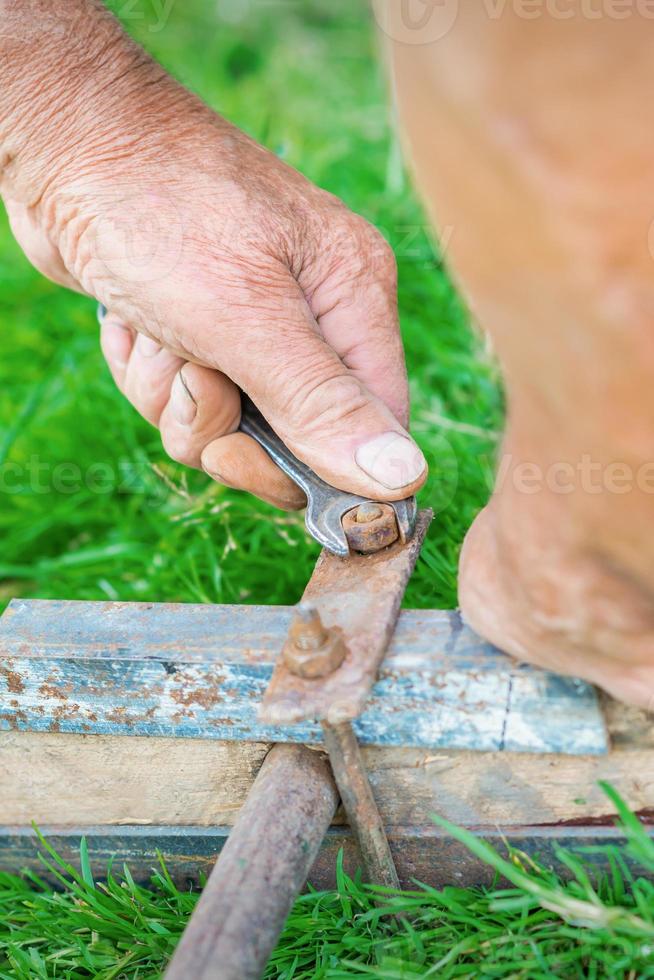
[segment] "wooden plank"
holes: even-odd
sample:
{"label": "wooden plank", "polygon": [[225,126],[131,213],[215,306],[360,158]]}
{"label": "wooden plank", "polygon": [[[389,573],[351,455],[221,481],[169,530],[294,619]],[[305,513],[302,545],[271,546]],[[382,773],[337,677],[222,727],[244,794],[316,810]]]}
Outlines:
{"label": "wooden plank", "polygon": [[[265,744],[196,740],[192,744],[180,739],[6,732],[0,734],[0,824],[101,824],[157,826],[163,824],[208,826],[233,823],[269,747]],[[385,826],[389,829],[407,827],[432,828],[431,814],[436,813],[467,827],[556,824],[568,821],[611,821],[612,808],[596,781],[610,780],[633,809],[645,817],[654,817],[654,749],[618,750],[606,756],[579,757],[555,755],[412,750],[369,747],[364,750],[364,760]]]}
{"label": "wooden plank", "polygon": [[54,823],[64,825],[80,823],[137,824],[232,824],[269,749],[269,744],[196,740],[192,745],[179,739],[114,736],[88,736],[5,732],[0,734],[0,823]]}
{"label": "wooden plank", "polygon": [[[87,840],[91,866],[97,880],[102,880],[110,861],[118,874],[126,862],[137,883],[146,884],[159,866],[158,852],[162,854],[172,878],[180,889],[196,888],[209,873],[229,834],[230,827],[167,826],[156,828],[126,826],[118,828],[94,825],[65,829],[44,825],[41,829],[64,860],[79,868],[79,847],[82,836]],[[418,880],[438,889],[453,884],[464,886],[493,884],[494,873],[463,846],[435,827],[426,833],[407,828],[389,833],[389,840],[403,887],[415,888]],[[508,846],[518,849],[569,877],[569,872],[557,861],[556,848],[596,848],[603,844],[624,844],[624,839],[614,828],[606,827],[531,828],[515,827],[504,833],[490,828],[475,833],[506,855]],[[29,868],[54,884],[58,884],[38,859],[39,845],[31,826],[0,826],[0,870],[17,873]],[[361,864],[354,840],[347,828],[331,828],[325,837],[309,877],[315,888],[334,888],[337,854],[343,849],[345,869],[352,875]],[[599,851],[591,850],[583,856],[599,872],[611,872],[607,860]],[[622,848],[620,856],[633,866]]]}
{"label": "wooden plank", "polygon": [[[291,608],[279,607],[13,600],[0,620],[0,728],[7,730],[186,737],[228,740],[321,742],[320,725],[302,723],[284,728],[260,723],[256,714],[290,622]],[[456,611],[403,611],[366,711],[354,723],[358,737],[363,745],[472,749],[483,751],[602,753],[607,751],[606,729],[594,689],[588,684],[515,663],[465,627]]]}

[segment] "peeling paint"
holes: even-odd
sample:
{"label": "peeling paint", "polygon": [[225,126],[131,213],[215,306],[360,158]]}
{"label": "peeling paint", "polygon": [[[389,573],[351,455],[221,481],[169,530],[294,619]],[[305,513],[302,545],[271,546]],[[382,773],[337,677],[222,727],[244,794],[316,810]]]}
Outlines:
{"label": "peeling paint", "polygon": [[[235,740],[321,742],[320,726],[311,721],[285,727],[261,724],[256,714],[289,626],[290,608],[262,607],[31,601],[22,601],[0,617],[0,677],[11,673],[13,690],[0,686],[0,729],[191,737]],[[435,611],[402,611],[386,658],[355,728],[361,744],[423,748],[449,748],[498,751],[504,734],[506,750],[598,754],[608,750],[604,723],[593,687],[569,678],[561,678],[533,667],[519,666],[453,619],[451,613]],[[163,661],[160,650],[164,642],[168,651]]]}

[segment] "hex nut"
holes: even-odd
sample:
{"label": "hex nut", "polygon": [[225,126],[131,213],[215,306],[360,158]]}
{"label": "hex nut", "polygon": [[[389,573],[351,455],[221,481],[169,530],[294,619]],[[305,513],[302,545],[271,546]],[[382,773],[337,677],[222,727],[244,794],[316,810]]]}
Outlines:
{"label": "hex nut", "polygon": [[380,516],[371,520],[357,521],[357,514],[358,508],[354,508],[346,513],[341,520],[351,550],[366,554],[374,553],[394,543],[399,538],[399,532],[395,512],[389,504],[378,504]]}
{"label": "hex nut", "polygon": [[284,647],[283,654],[285,664],[292,673],[300,677],[311,679],[327,676],[338,668],[345,658],[347,652],[343,639],[333,630],[325,630],[325,640],[320,647],[312,649],[303,649],[294,642],[290,636]]}

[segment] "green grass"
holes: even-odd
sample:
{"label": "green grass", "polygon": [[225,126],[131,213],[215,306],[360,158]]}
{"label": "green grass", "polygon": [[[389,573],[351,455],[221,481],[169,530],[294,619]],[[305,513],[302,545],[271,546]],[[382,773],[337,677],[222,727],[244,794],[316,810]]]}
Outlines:
{"label": "green grass", "polygon": [[[337,889],[323,892],[308,891],[297,899],[266,971],[266,980],[341,980],[358,977],[398,980],[413,978],[510,978],[514,980],[638,980],[654,977],[654,842],[613,791],[606,787],[620,815],[627,842],[625,849],[606,844],[601,849],[611,872],[592,876],[578,855],[562,850],[558,858],[571,877],[566,881],[516,850],[504,857],[469,833],[438,820],[506,880],[505,886],[486,889],[447,887],[440,891],[416,884],[415,891],[392,892],[365,885],[348,877],[337,865]],[[43,840],[45,862],[64,890],[57,892],[34,875],[0,874],[0,978],[57,978],[111,980],[159,978],[197,901],[197,894],[178,891],[161,863],[148,889],[134,883],[127,867],[109,874],[106,883],[94,883],[85,843],[80,850],[80,869],[64,864]]]}
{"label": "green grass", "polygon": [[[284,516],[258,501],[209,483],[206,477],[166,461],[158,436],[116,392],[99,352],[93,303],[50,284],[31,269],[11,237],[3,218],[0,227],[0,479],[3,491],[0,512],[0,601],[16,596],[134,600],[287,603],[297,602],[318,550],[306,536],[300,516]],[[173,5],[171,20],[158,32],[151,0],[114,6],[131,14],[126,25],[180,78],[220,111],[379,226],[395,248],[399,262],[401,315],[413,393],[413,426],[431,464],[431,479],[420,499],[439,511],[405,601],[412,607],[452,607],[456,601],[456,560],[465,530],[486,497],[502,402],[494,370],[466,325],[466,317],[430,243],[426,223],[405,180],[389,121],[384,75],[365,4],[326,0],[251,5],[223,0],[188,0]],[[251,13],[236,23],[218,17],[217,9],[233,17],[249,8]]]}

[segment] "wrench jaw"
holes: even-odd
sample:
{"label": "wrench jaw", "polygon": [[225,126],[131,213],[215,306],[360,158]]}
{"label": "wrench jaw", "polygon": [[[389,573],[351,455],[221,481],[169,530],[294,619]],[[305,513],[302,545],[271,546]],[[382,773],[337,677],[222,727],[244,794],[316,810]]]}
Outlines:
{"label": "wrench jaw", "polygon": [[[350,546],[347,535],[342,523],[344,516],[365,502],[365,498],[344,494],[337,491],[330,493],[313,493],[310,488],[307,494],[307,503],[305,522],[308,532],[326,549],[341,558],[347,558],[350,554]],[[413,538],[417,514],[416,498],[412,497],[401,501],[390,503],[395,515],[400,540],[404,545]]]}
{"label": "wrench jaw", "polygon": [[341,558],[348,558],[350,551],[348,541],[342,523],[342,517],[346,511],[357,505],[358,499],[344,506],[342,496],[329,499],[319,498],[311,494],[307,494],[307,506],[305,514],[305,523],[308,531],[325,549]]}
{"label": "wrench jaw", "polygon": [[394,509],[401,541],[406,544],[413,536],[417,518],[417,505],[415,497],[411,497],[398,501],[390,502],[390,506]]}

